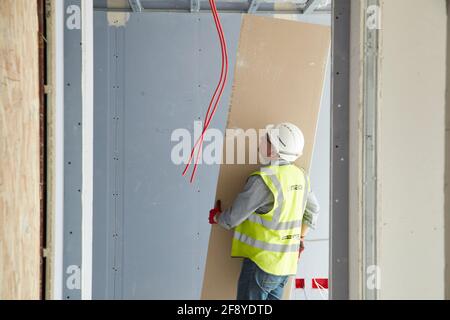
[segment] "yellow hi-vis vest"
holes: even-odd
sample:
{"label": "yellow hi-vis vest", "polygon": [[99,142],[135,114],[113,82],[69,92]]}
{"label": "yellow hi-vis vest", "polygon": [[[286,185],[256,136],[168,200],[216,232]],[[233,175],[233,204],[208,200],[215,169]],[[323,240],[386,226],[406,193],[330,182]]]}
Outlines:
{"label": "yellow hi-vis vest", "polygon": [[242,257],[249,258],[267,273],[281,276],[297,274],[297,268],[303,215],[306,205],[306,201],[310,188],[309,178],[305,172],[294,165],[264,167],[259,171],[252,174],[260,176],[274,195],[274,205],[271,211],[265,214],[252,213],[250,217],[235,229],[232,245],[232,257]]}

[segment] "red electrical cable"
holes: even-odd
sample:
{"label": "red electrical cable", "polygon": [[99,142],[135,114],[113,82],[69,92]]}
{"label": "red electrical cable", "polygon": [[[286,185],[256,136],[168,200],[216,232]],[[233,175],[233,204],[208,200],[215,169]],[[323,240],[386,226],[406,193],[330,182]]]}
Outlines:
{"label": "red electrical cable", "polygon": [[[217,93],[222,82],[223,81],[227,81],[223,79],[224,75],[225,67],[225,63],[227,67],[228,65],[226,47],[226,43],[224,37],[223,32],[220,25],[220,22],[217,11],[213,12],[213,16],[218,34],[221,46],[221,55],[222,59],[221,74],[220,79],[213,96],[210,102],[205,118],[204,129],[208,119],[209,113],[213,102]],[[214,9],[215,7],[215,3],[213,3]],[[210,4],[212,0],[210,0]],[[225,71],[228,72],[228,70]]]}
{"label": "red electrical cable", "polygon": [[[219,95],[217,100],[214,106],[214,110],[217,110],[217,105],[219,101],[223,90],[225,80],[226,80],[226,74],[224,79],[223,77],[224,73],[224,69],[226,69],[226,73],[229,71],[225,68],[223,59],[226,58],[225,61],[227,67],[228,65],[226,47],[226,45],[221,27],[219,24],[220,22],[217,14],[214,10],[215,6],[214,2],[211,6],[213,11],[213,15],[216,25],[217,30],[221,41],[222,53],[222,70],[220,79],[217,88],[221,87]],[[212,115],[208,118],[209,113],[216,94],[218,90],[216,90],[212,98],[205,118],[204,129],[201,136],[197,141],[191,153],[191,157],[189,160],[189,165],[195,150],[194,149],[203,138],[208,126],[212,119]],[[210,0],[210,5],[212,1]]]}
{"label": "red electrical cable", "polygon": [[198,164],[198,160],[200,155],[202,151],[202,147],[204,139],[204,136],[208,128],[217,109],[220,100],[223,93],[227,78],[228,72],[228,58],[226,44],[224,37],[223,31],[214,1],[215,0],[210,0],[211,5],[213,10],[213,14],[215,17],[216,27],[220,37],[223,55],[225,55],[225,73],[218,96],[213,109],[209,118],[206,117],[205,120],[206,123],[201,137],[199,150],[197,154],[193,172],[191,178],[191,183],[193,182],[197,168]]}
{"label": "red electrical cable", "polygon": [[[210,102],[206,115],[202,133],[193,148],[187,165],[183,172],[183,176],[185,175],[190,165],[197,146],[200,142],[200,146],[197,155],[193,171],[191,177],[190,182],[192,183],[195,177],[196,169],[197,171],[198,160],[201,153],[203,144],[204,136],[217,110],[219,102],[223,93],[228,75],[228,57],[227,48],[223,31],[219,16],[217,10],[214,0],[209,0],[214,20],[219,37],[221,46],[222,54],[222,67],[220,79],[215,91]],[[211,107],[214,102],[214,106],[211,112]],[[215,102],[213,101],[217,98]]]}
{"label": "red electrical cable", "polygon": [[[220,79],[213,96],[211,99],[206,115],[202,133],[192,150],[188,163],[183,173],[183,177],[186,174],[187,170],[190,165],[195,152],[196,147],[200,143],[199,150],[197,154],[195,166],[191,178],[191,184],[194,178],[197,167],[198,161],[202,148],[204,136],[215,112],[218,103],[222,94],[224,85],[226,80],[226,74],[224,78],[224,73],[228,73],[228,63],[227,58],[226,45],[223,34],[223,30],[219,27],[220,21],[218,17],[217,11],[215,11],[215,5],[213,2],[212,5],[210,0],[210,3],[213,14],[214,19],[219,36],[221,46],[222,54],[222,63],[221,74]],[[213,110],[210,117],[209,115],[211,108],[216,97],[217,92],[220,88],[220,91],[215,104]]]}
{"label": "red electrical cable", "polygon": [[[198,143],[202,141],[203,133],[205,130],[211,108],[214,102],[217,93],[220,87],[223,80],[225,65],[224,61],[225,59],[225,53],[223,49],[224,40],[223,36],[220,32],[218,25],[218,17],[214,11],[214,6],[212,5],[210,0],[211,9],[212,11],[214,20],[216,27],[218,33],[221,46],[221,50],[222,56],[221,54],[222,62],[221,73],[220,78],[214,93],[209,104],[205,118],[205,121],[203,125],[203,129],[202,134],[197,140],[191,152],[190,157],[186,166],[183,172],[183,176],[185,175],[190,165],[195,152],[196,146],[197,148]],[[201,142],[200,151],[203,144]],[[197,160],[198,162],[198,157]]]}
{"label": "red electrical cable", "polygon": [[217,23],[216,26],[218,29],[221,40],[222,49],[225,55],[225,65],[226,63],[224,79],[221,86],[219,93],[212,112],[206,124],[206,128],[204,128],[202,135],[199,149],[195,163],[193,171],[190,182],[192,183],[194,179],[198,164],[198,160],[200,155],[202,151],[202,147],[204,138],[204,134],[205,134],[216,111],[220,100],[223,93],[227,78],[228,72],[228,58],[226,44],[223,31],[214,1],[215,0],[211,0],[213,5],[213,10],[217,19]]}

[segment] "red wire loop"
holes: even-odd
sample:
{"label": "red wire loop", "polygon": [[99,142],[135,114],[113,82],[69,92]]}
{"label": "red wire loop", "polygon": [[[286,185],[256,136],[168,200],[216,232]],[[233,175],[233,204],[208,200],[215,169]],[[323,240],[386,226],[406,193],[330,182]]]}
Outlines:
{"label": "red wire loop", "polygon": [[221,47],[222,57],[222,65],[220,78],[217,86],[211,99],[206,113],[201,136],[197,140],[191,152],[190,157],[182,175],[184,176],[187,172],[192,162],[197,146],[199,145],[194,167],[190,180],[191,184],[194,180],[195,176],[197,170],[198,162],[203,146],[204,136],[216,112],[225,87],[228,75],[228,55],[226,43],[223,30],[221,23],[214,0],[209,0],[210,5],[216,28],[219,38]]}

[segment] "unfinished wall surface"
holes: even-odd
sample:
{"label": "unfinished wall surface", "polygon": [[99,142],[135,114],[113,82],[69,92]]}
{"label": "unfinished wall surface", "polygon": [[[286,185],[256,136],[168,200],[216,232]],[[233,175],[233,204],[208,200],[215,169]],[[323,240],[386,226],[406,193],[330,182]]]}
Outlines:
{"label": "unfinished wall surface", "polygon": [[40,278],[40,233],[39,168],[39,114],[38,27],[37,2],[25,0],[1,0],[0,5],[0,299],[38,299],[40,292],[39,284]]}
{"label": "unfinished wall surface", "polygon": [[[132,13],[124,26],[109,23],[106,12],[95,12],[95,54],[94,213],[93,297],[97,299],[200,299],[210,230],[208,212],[214,202],[215,189],[220,165],[199,165],[195,184],[190,184],[188,178],[181,175],[185,165],[172,162],[171,151],[180,141],[171,140],[172,133],[178,129],[193,133],[194,122],[203,118],[220,74],[221,58],[219,41],[212,16],[208,13]],[[241,22],[241,14],[220,14],[228,45],[232,80]],[[221,130],[225,129],[232,83],[229,81],[211,127]]]}
{"label": "unfinished wall surface", "polygon": [[447,72],[446,84],[447,88],[446,105],[446,134],[445,138],[446,142],[446,149],[445,153],[446,157],[445,182],[445,245],[446,263],[445,290],[446,299],[450,299],[450,19],[448,19],[450,15],[450,4],[448,0],[447,1]]}
{"label": "unfinished wall surface", "polygon": [[447,13],[445,0],[422,1],[414,0],[382,1],[381,49],[379,118],[378,191],[378,261],[381,271],[381,287],[379,299],[444,299],[444,186],[445,78]]}
{"label": "unfinished wall surface", "polygon": [[364,35],[363,37],[364,26],[363,19],[367,19],[362,1],[351,1],[351,11],[350,60],[350,118],[349,165],[350,169],[349,180],[349,280],[349,298],[352,300],[357,300],[362,298],[362,270],[361,266],[362,260],[362,202],[362,151],[363,127],[362,123],[363,93],[363,82],[362,78],[363,60],[364,49],[363,48]]}
{"label": "unfinished wall surface", "polygon": [[[230,113],[228,117],[227,128],[254,129],[263,129],[268,124],[288,121],[297,124],[302,130],[305,136],[306,143],[303,157],[296,164],[309,170],[316,132],[316,128],[322,93],[327,57],[330,45],[330,28],[322,26],[262,17],[245,15],[243,19],[237,58]],[[202,295],[202,299],[236,299],[236,287],[242,259],[230,259],[232,232],[213,225],[210,238]],[[229,207],[237,194],[241,191],[249,174],[256,169],[258,165],[244,165],[222,164],[219,176],[216,198],[221,200],[224,208]],[[227,136],[224,143],[235,138]]]}

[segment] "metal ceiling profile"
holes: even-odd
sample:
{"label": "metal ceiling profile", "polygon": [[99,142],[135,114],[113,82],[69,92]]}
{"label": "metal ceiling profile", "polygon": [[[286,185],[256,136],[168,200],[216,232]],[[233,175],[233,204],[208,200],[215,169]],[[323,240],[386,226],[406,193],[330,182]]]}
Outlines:
{"label": "metal ceiling profile", "polygon": [[[331,0],[216,0],[216,6],[220,12],[248,13],[250,14],[261,13],[284,14],[331,14]],[[139,12],[189,12],[194,13],[211,10],[207,0],[130,0],[126,1],[120,0],[94,0],[94,9],[100,11],[116,11]]]}
{"label": "metal ceiling profile", "polygon": [[129,4],[133,12],[142,12],[143,8],[143,7],[140,0],[129,0]]}
{"label": "metal ceiling profile", "polygon": [[190,3],[190,11],[193,12],[199,12],[200,8],[200,0],[191,0]]}
{"label": "metal ceiling profile", "polygon": [[328,3],[328,6],[331,2],[332,1],[314,0],[308,0],[305,4],[304,8],[303,9],[303,14],[312,14],[322,6],[326,6]]}

